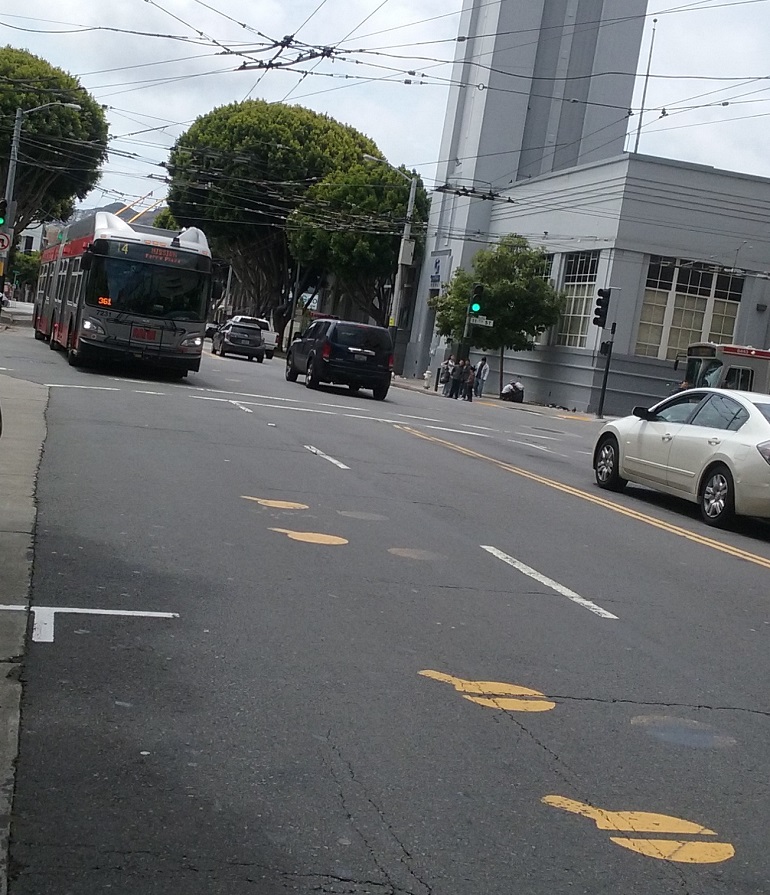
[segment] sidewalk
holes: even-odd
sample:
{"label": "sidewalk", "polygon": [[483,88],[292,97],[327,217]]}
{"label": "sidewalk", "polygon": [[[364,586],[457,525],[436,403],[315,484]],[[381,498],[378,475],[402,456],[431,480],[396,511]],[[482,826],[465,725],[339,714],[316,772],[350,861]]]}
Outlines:
{"label": "sidewalk", "polygon": [[[32,570],[36,508],[35,494],[37,474],[46,432],[45,414],[48,398],[48,388],[0,374],[0,407],[2,411],[3,430],[0,441],[0,606],[28,606]],[[0,611],[0,895],[7,894],[8,851],[18,740],[21,691],[20,677],[25,645],[28,613],[23,611]]]}
{"label": "sidewalk", "polygon": [[[562,408],[523,403],[502,402],[493,388],[481,398],[474,398],[473,402],[487,406],[495,406],[502,410],[546,416],[553,418],[598,422],[598,417],[594,414],[575,412]],[[435,384],[432,380],[430,388],[426,390],[424,381],[420,379],[413,379],[393,375],[392,386],[418,392],[428,397],[443,399],[440,385],[438,391],[434,390]]]}

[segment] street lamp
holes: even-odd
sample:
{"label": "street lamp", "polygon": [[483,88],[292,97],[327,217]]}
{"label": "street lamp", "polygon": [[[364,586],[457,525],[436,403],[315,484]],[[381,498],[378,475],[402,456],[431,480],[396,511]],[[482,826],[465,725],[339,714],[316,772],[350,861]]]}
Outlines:
{"label": "street lamp", "polygon": [[77,103],[61,102],[56,101],[25,110],[17,107],[15,118],[5,190],[5,196],[7,211],[6,229],[12,231],[15,218],[14,192],[16,171],[22,123],[25,116],[37,111],[54,106],[60,106],[80,110],[81,106]]}
{"label": "street lamp", "polygon": [[[364,154],[364,159],[386,165],[410,182],[410,189],[405,222],[401,239],[396,280],[394,287],[390,324],[395,348],[398,329],[398,323],[403,296],[405,277],[405,268],[411,264],[413,245],[411,238],[411,231],[418,178],[414,175],[409,176],[386,160],[382,158]],[[400,361],[397,357],[397,367]],[[401,372],[398,368],[395,372]]]}

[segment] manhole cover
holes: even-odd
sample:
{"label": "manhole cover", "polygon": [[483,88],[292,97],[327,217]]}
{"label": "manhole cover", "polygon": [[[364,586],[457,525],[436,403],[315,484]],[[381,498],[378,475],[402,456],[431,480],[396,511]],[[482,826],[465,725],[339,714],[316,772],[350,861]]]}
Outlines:
{"label": "manhole cover", "polygon": [[442,555],[425,550],[410,548],[395,548],[389,548],[388,552],[399,557],[421,560],[435,560],[444,558]]}
{"label": "manhole cover", "polygon": [[665,743],[699,749],[715,749],[726,748],[736,745],[736,739],[721,733],[711,726],[702,722],[670,716],[652,715],[650,716],[639,716],[632,718],[632,725],[640,726],[647,734],[660,741]]}

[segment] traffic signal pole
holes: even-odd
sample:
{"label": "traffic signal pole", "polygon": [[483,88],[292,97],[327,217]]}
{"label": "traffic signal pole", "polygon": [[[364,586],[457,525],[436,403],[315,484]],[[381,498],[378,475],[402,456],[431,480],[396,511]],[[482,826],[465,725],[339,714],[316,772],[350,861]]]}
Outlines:
{"label": "traffic signal pole", "polygon": [[[601,352],[606,358],[597,414],[597,418],[603,418],[603,412],[613,345],[613,339],[617,325],[613,321],[611,329],[611,339],[601,343]],[[612,289],[613,287],[598,289],[593,323],[602,329],[606,328]]]}
{"label": "traffic signal pole", "polygon": [[458,359],[467,360],[470,352],[470,343],[469,345],[471,322],[472,318],[479,315],[482,307],[482,302],[484,294],[484,286],[480,283],[474,283],[472,289],[471,298],[467,306],[463,335],[458,352]]}
{"label": "traffic signal pole", "polygon": [[613,322],[611,328],[611,337],[608,342],[602,343],[602,347],[606,346],[605,358],[606,357],[602,383],[599,402],[597,413],[597,418],[603,418],[603,414],[608,378],[611,360],[614,337],[617,323]]}

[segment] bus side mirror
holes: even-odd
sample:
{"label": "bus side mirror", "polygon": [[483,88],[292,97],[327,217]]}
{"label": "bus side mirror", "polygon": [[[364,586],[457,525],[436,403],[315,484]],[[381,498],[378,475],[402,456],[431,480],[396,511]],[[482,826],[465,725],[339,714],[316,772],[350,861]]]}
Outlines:
{"label": "bus side mirror", "polygon": [[87,271],[91,269],[93,260],[93,255],[91,251],[87,251],[81,256],[80,265],[80,271]]}

